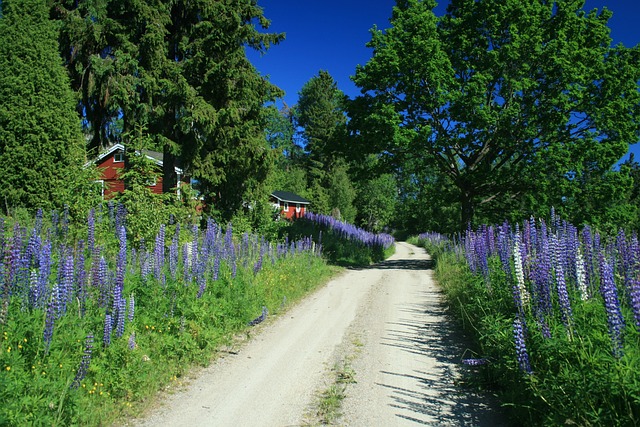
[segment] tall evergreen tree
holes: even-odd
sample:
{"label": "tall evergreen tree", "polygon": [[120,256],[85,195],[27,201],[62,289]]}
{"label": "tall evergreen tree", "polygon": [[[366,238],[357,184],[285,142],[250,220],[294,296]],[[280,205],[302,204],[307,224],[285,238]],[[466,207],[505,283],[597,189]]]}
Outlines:
{"label": "tall evergreen tree", "polygon": [[58,30],[56,24],[49,20],[49,10],[46,3],[36,0],[3,0],[0,24],[0,199],[4,212],[15,207],[35,208],[40,207],[48,209],[59,206],[83,162],[84,154],[80,123],[75,110],[75,99],[58,50]]}
{"label": "tall evergreen tree", "polygon": [[98,148],[104,144],[116,117],[121,117],[123,136],[142,124],[155,139],[155,148],[164,153],[164,190],[170,190],[178,181],[173,169],[177,162],[198,181],[209,206],[226,219],[260,192],[271,162],[270,153],[264,142],[265,117],[263,110],[265,102],[280,95],[281,91],[259,74],[246,57],[245,47],[263,52],[284,38],[283,34],[263,33],[255,25],[267,29],[269,24],[255,0],[226,1],[206,0],[202,2],[133,0],[87,0],[76,2],[61,0],[55,9],[65,24],[63,50],[76,87],[83,95],[79,110],[84,113],[93,133],[92,146]]}

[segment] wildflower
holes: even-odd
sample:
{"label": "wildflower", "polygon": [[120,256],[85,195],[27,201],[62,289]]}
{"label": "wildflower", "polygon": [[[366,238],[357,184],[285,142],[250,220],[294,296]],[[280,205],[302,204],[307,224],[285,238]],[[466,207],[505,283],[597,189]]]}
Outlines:
{"label": "wildflower", "polygon": [[561,317],[563,322],[566,327],[569,327],[571,322],[572,316],[572,311],[563,272],[562,266],[559,263],[556,267],[556,283],[557,287],[558,299],[561,310]]}
{"label": "wildflower", "polygon": [[513,254],[514,258],[514,264],[516,277],[517,287],[517,291],[519,295],[520,301],[523,306],[528,306],[530,300],[530,296],[525,286],[522,258],[519,234],[516,233],[514,240]]}
{"label": "wildflower", "polygon": [[576,269],[576,279],[579,292],[580,292],[581,300],[585,301],[589,299],[589,295],[587,287],[585,267],[585,263],[580,249],[578,246],[576,253],[575,267]]}
{"label": "wildflower", "polygon": [[105,317],[104,328],[103,342],[105,346],[109,346],[111,341],[112,319],[111,315],[106,313]]}
{"label": "wildflower", "polygon": [[488,360],[484,358],[468,358],[466,359],[462,359],[462,363],[468,366],[479,366],[484,365],[488,363]]}
{"label": "wildflower", "polygon": [[528,374],[532,373],[530,365],[528,353],[526,348],[524,332],[522,321],[517,316],[513,323],[514,342],[515,342],[517,360],[520,368],[522,371]]}
{"label": "wildflower", "polygon": [[254,326],[264,321],[266,318],[268,314],[268,310],[265,305],[262,309],[262,314],[253,320],[249,322],[248,326]]}
{"label": "wildflower", "polygon": [[56,316],[55,315],[55,307],[54,299],[57,295],[53,294],[47,306],[46,316],[45,321],[45,328],[43,334],[43,339],[45,347],[45,354],[47,354],[52,340],[54,324]]}
{"label": "wildflower", "polygon": [[88,221],[88,236],[87,241],[88,245],[89,253],[93,253],[95,244],[95,209],[91,208],[89,212]]}
{"label": "wildflower", "polygon": [[613,355],[619,359],[623,354],[622,332],[624,328],[624,322],[617,293],[617,290],[611,265],[604,259],[604,255],[600,254],[600,271],[601,285],[600,290],[603,298],[608,320],[609,331],[613,347]]}
{"label": "wildflower", "polygon": [[135,338],[135,332],[132,332],[129,338],[128,345],[130,350],[131,350],[135,349],[136,345]]}
{"label": "wildflower", "polygon": [[128,318],[129,322],[133,322],[134,319],[135,305],[134,295],[132,293],[130,296],[129,303],[129,307]]}

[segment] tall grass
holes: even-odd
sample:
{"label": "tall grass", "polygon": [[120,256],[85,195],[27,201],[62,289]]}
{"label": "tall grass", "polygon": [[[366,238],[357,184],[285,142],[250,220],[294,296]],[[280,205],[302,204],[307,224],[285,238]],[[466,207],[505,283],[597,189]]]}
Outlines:
{"label": "tall grass", "polygon": [[223,343],[229,343],[232,335],[279,311],[325,280],[332,272],[321,257],[317,246],[308,238],[272,243],[257,235],[234,235],[231,224],[223,227],[209,220],[205,229],[172,223],[158,225],[158,232],[153,242],[133,241],[127,238],[127,214],[122,207],[90,211],[85,229],[71,230],[65,214],[43,218],[42,212],[28,225],[0,218],[0,315],[0,425],[103,425],[136,412],[160,388],[177,381],[194,364],[207,365]]}
{"label": "tall grass", "polygon": [[621,230],[615,237],[602,235],[587,227],[581,230],[551,214],[551,222],[532,219],[516,225],[484,226],[476,230],[468,230],[463,238],[455,242],[436,235],[424,235],[419,241],[431,252],[436,253],[436,276],[461,324],[474,337],[476,356],[466,362],[477,367],[479,377],[499,394],[515,422],[521,425],[602,425],[623,426],[640,424],[640,248],[636,233],[628,236]]}

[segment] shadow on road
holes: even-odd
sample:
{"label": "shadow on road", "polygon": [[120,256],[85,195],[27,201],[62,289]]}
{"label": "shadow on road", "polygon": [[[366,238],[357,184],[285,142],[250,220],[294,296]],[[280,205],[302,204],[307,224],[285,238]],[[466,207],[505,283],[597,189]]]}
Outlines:
{"label": "shadow on road", "polygon": [[[399,309],[407,315],[396,323],[389,323],[382,344],[420,356],[427,361],[424,370],[403,371],[402,367],[388,371],[381,371],[384,377],[390,379],[377,385],[388,389],[393,402],[391,406],[397,409],[396,416],[422,424],[427,424],[422,420],[429,419],[441,426],[504,426],[508,425],[494,403],[472,391],[456,384],[461,369],[468,368],[460,364],[465,350],[463,337],[455,329],[453,320],[448,316],[439,291],[425,290],[416,295],[414,302],[405,304]],[[412,384],[409,388],[398,387],[397,384]]]}
{"label": "shadow on road", "polygon": [[428,270],[434,268],[434,261],[427,259],[400,259],[396,260],[386,260],[379,263],[368,266],[360,267],[348,267],[349,270],[367,270],[371,269],[392,270]]}

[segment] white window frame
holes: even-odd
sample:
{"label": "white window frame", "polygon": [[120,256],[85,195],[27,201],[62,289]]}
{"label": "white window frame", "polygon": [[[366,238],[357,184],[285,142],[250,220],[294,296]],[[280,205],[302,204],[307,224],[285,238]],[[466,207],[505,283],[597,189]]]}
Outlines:
{"label": "white window frame", "polygon": [[118,151],[114,153],[113,161],[116,163],[124,162],[124,154],[122,151]]}
{"label": "white window frame", "polygon": [[289,203],[285,201],[282,203],[284,204],[283,207],[283,211],[285,212],[289,212]]}
{"label": "white window frame", "polygon": [[300,203],[296,203],[296,207],[295,209],[296,213],[300,213],[301,209],[301,205]]}

